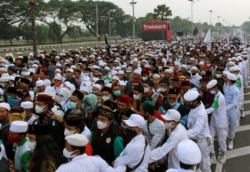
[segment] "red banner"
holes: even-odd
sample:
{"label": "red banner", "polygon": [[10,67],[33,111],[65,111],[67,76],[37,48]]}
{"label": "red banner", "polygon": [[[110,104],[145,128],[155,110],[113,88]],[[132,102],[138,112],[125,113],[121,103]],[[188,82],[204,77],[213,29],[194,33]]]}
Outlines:
{"label": "red banner", "polygon": [[146,22],[148,23],[144,23],[143,26],[143,32],[154,32],[167,31],[168,29],[168,22]]}

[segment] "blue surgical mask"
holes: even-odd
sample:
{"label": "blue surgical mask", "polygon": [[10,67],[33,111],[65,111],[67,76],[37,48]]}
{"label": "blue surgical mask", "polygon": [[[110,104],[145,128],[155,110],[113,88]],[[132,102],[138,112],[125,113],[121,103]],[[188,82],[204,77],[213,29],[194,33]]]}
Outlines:
{"label": "blue surgical mask", "polygon": [[76,109],[76,103],[71,101],[70,101],[68,105],[68,109]]}
{"label": "blue surgical mask", "polygon": [[117,90],[113,92],[114,96],[118,97],[119,96],[121,95],[121,91],[119,90]]}

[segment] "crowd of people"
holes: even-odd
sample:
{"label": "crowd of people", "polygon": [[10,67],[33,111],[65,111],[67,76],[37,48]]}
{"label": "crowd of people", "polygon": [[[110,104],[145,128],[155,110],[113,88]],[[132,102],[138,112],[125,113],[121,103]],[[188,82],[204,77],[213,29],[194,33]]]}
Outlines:
{"label": "crowd of people", "polygon": [[[213,41],[211,50],[207,50],[206,44],[198,41],[191,40],[175,42],[154,41],[135,43],[127,43],[105,47],[82,48],[58,52],[54,49],[50,52],[41,51],[38,56],[8,53],[0,61],[0,171],[33,172],[67,172],[72,171],[81,172],[116,171],[155,172],[194,171],[211,172],[211,164],[225,163],[227,158],[227,150],[233,149],[233,142],[240,119],[245,117],[244,106],[244,95],[247,91],[248,83],[248,59],[250,55],[250,48],[247,43],[237,44],[223,40]],[[214,147],[215,138],[218,142],[219,147]],[[220,156],[215,156],[218,151]]]}

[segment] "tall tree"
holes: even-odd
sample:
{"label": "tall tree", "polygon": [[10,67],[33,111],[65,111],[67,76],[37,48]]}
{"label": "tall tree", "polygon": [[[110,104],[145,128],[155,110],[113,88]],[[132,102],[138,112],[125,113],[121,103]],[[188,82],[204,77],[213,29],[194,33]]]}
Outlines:
{"label": "tall tree", "polygon": [[159,5],[154,9],[154,13],[156,16],[156,18],[162,21],[169,19],[167,18],[171,16],[172,16],[172,12],[170,8],[164,4],[160,5]]}
{"label": "tall tree", "polygon": [[44,5],[40,7],[44,10],[41,10],[39,16],[39,20],[47,24],[55,34],[58,43],[63,43],[63,37],[72,29],[75,24],[79,22],[77,13],[74,12],[78,9],[77,4],[77,2],[74,2],[70,0],[51,0],[46,4],[42,4]]}

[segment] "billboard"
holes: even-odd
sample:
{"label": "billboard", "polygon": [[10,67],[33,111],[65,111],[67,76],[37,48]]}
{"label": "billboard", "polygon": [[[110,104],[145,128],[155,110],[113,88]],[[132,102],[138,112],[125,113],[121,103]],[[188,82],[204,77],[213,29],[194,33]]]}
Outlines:
{"label": "billboard", "polygon": [[143,24],[142,29],[142,39],[146,41],[153,40],[168,40],[172,39],[172,34],[173,36],[171,29],[170,31],[170,26],[168,22],[166,21],[160,21],[156,22],[147,22]]}

